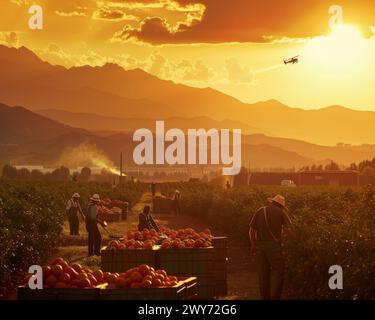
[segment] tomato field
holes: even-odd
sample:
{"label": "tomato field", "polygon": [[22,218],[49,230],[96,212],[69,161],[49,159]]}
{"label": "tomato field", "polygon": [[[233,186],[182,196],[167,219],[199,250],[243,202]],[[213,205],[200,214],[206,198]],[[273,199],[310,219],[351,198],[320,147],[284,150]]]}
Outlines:
{"label": "tomato field", "polygon": [[[284,247],[287,265],[286,283],[288,295],[292,298],[301,299],[366,299],[375,297],[375,187],[353,188],[305,187],[307,188],[247,187],[225,190],[217,186],[195,182],[190,183],[164,184],[161,191],[166,194],[172,194],[177,187],[181,192],[181,208],[183,212],[188,213],[205,220],[211,226],[224,231],[230,237],[236,238],[249,246],[248,233],[248,226],[250,218],[258,208],[266,204],[267,199],[279,193],[285,196],[294,228],[294,236],[284,241]],[[328,270],[331,265],[339,265],[343,268],[344,280],[344,290],[330,290],[328,286],[329,275]]]}
{"label": "tomato field", "polygon": [[108,197],[129,202],[131,204],[137,201],[146,188],[144,184],[129,182],[118,188],[113,188],[111,184],[90,182],[83,183],[59,182],[42,182],[0,181],[0,285],[5,291],[7,287],[12,287],[12,279],[17,278],[18,273],[22,273],[32,264],[41,264],[52,255],[62,231],[62,224],[66,218],[65,211],[66,201],[77,191],[81,196],[81,204],[84,211],[89,197],[94,193],[99,193],[102,198]]}
{"label": "tomato field", "polygon": [[[267,199],[277,194],[285,196],[294,231],[293,236],[284,241],[284,248],[287,266],[286,271],[286,298],[301,299],[371,299],[375,297],[375,188],[370,186],[362,188],[340,188],[318,187],[285,188],[271,187],[248,187],[225,189],[209,183],[193,182],[159,184],[160,191],[166,195],[172,195],[176,188],[181,192],[180,206],[183,213],[203,221],[208,226],[249,247],[248,230],[249,221],[257,209],[267,203]],[[136,203],[148,188],[145,184],[129,182],[118,188],[113,188],[111,184],[102,183],[42,182],[0,181],[0,286],[2,290],[17,285],[17,276],[23,274],[31,264],[43,264],[53,255],[59,242],[65,217],[65,203],[75,191],[81,194],[82,208],[86,207],[87,199],[94,193],[99,193],[101,197]],[[333,265],[341,265],[344,273],[344,290],[330,290],[328,286],[328,268]]]}

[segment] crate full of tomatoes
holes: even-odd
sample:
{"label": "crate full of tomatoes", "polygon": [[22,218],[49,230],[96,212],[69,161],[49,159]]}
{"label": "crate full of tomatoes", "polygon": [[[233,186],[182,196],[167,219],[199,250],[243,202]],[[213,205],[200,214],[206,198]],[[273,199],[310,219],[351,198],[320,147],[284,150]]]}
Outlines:
{"label": "crate full of tomatoes", "polygon": [[74,264],[70,265],[61,258],[57,258],[49,265],[43,267],[43,289],[39,289],[31,290],[28,286],[31,275],[26,276],[24,285],[18,288],[18,300],[100,300],[155,299],[185,299],[190,297],[196,295],[196,289],[197,279],[193,277],[178,277],[168,275],[166,271],[162,270],[156,270],[152,267],[145,265],[132,268],[123,273],[118,273],[104,272],[101,270],[92,270],[79,264]]}
{"label": "crate full of tomatoes", "polygon": [[99,298],[100,285],[106,282],[102,272],[99,270],[94,271],[88,268],[76,263],[69,265],[63,258],[57,258],[49,265],[42,267],[43,273],[43,289],[39,289],[31,290],[28,285],[31,275],[26,276],[24,285],[18,288],[18,300],[94,300],[100,299]]}
{"label": "crate full of tomatoes", "polygon": [[[199,260],[203,260],[213,252],[211,242],[212,236],[210,230],[207,229],[199,233],[190,228],[186,229],[174,230],[167,228],[161,228],[160,233],[153,229],[150,230],[146,229],[141,232],[136,230],[129,230],[122,238],[122,240],[111,240],[106,247],[101,250],[101,266],[103,270],[111,272],[122,272],[128,269],[141,264],[147,264],[158,268],[159,255],[163,256],[174,256],[173,260],[178,260],[177,256],[188,254],[190,258],[190,262]],[[169,251],[161,254],[162,250]]]}
{"label": "crate full of tomatoes", "polygon": [[157,251],[160,247],[156,245],[159,241],[158,233],[154,230],[145,230],[142,232],[130,230],[123,237],[121,241],[117,240],[113,240],[109,241],[108,245],[101,250],[101,266],[103,270],[111,272],[123,272],[131,268],[142,264],[146,264],[155,267],[156,257]]}
{"label": "crate full of tomatoes", "polygon": [[112,273],[107,279],[108,284],[106,284],[100,292],[100,299],[105,300],[179,300],[190,299],[197,295],[197,278],[193,277],[179,277],[168,275],[165,270],[156,270],[152,267],[147,265],[143,265],[129,269],[122,273]]}
{"label": "crate full of tomatoes", "polygon": [[99,205],[98,208],[98,215],[101,220],[104,220],[108,222],[117,222],[122,220],[122,209],[118,207],[115,207],[109,208],[103,205]]}
{"label": "crate full of tomatoes", "polygon": [[[105,210],[107,214],[118,215],[118,212],[120,212],[119,219],[122,220],[126,220],[128,216],[129,204],[130,203],[120,200],[113,199],[107,198],[105,198],[101,200],[100,205],[102,208],[106,208],[107,210],[103,209],[104,212]],[[115,218],[115,216],[110,216],[107,218],[112,219],[110,218]],[[119,220],[114,220],[117,221]]]}

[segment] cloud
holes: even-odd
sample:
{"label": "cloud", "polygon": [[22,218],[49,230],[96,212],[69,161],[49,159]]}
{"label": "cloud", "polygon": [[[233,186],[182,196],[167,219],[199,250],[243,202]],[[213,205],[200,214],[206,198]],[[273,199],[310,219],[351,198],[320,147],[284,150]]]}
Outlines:
{"label": "cloud", "polygon": [[139,28],[135,28],[127,24],[121,31],[115,33],[111,40],[115,42],[120,41],[135,40],[139,40],[150,43],[155,44],[159,43],[168,39],[170,43],[173,39],[173,34],[179,30],[174,31],[172,27],[168,23],[166,20],[158,17],[151,17],[145,19],[141,24]]}
{"label": "cloud", "polygon": [[62,11],[56,10],[55,12],[58,16],[65,17],[75,17],[79,16],[83,17],[87,16],[87,13],[83,11]]}
{"label": "cloud", "polygon": [[10,3],[12,3],[18,6],[26,6],[31,4],[31,0],[10,0]]}
{"label": "cloud", "polygon": [[225,68],[227,74],[227,78],[230,82],[240,84],[250,84],[255,85],[257,84],[257,80],[255,78],[255,72],[249,68],[240,65],[237,59],[233,58],[226,60],[225,67]]}
{"label": "cloud", "polygon": [[[165,0],[153,1],[127,0],[122,5],[128,8],[136,8],[140,10],[146,10],[157,6],[186,13],[185,19],[180,21],[171,28],[171,23],[165,16],[160,14],[143,19],[141,25],[137,28],[126,26],[120,31],[116,33],[117,40],[124,41],[134,40],[154,44],[172,44],[246,42],[270,42],[309,38],[329,33],[328,22],[331,16],[328,11],[331,4],[325,1],[315,0],[289,0],[287,5],[281,0],[238,0],[230,2],[219,0],[181,0],[171,1]],[[366,35],[370,34],[369,26],[373,24],[375,17],[375,11],[372,0],[355,1],[351,0],[340,0],[344,13],[344,23],[354,24],[359,26]]]}
{"label": "cloud", "polygon": [[205,12],[205,6],[199,3],[182,3],[179,1],[169,0],[131,1],[130,0],[123,2],[105,2],[110,7],[120,7],[129,10],[132,14],[137,16],[140,22],[138,25],[126,25],[114,34],[111,40],[115,42],[124,41],[148,42],[153,44],[172,43],[178,42],[174,35],[184,31],[200,22]]}
{"label": "cloud", "polygon": [[66,66],[66,67],[87,65],[96,66],[100,66],[110,62],[114,62],[113,58],[105,57],[90,49],[84,48],[80,54],[71,54],[66,52],[60,47],[54,43],[50,43],[46,48],[40,49],[36,49],[35,51],[43,60],[50,61],[54,64]]}
{"label": "cloud", "polygon": [[9,32],[0,32],[0,44],[2,44],[11,47],[18,47],[19,45],[19,34],[13,31]]}
{"label": "cloud", "polygon": [[135,21],[139,19],[133,15],[127,14],[121,9],[112,8],[105,6],[103,6],[94,11],[92,18],[95,19],[100,20],[119,21],[123,20],[128,21]]}
{"label": "cloud", "polygon": [[177,66],[181,73],[181,69],[183,72],[181,76],[181,80],[188,81],[207,81],[211,80],[214,76],[215,74],[213,70],[207,66],[205,62],[201,60],[196,61],[194,64],[192,64],[186,60],[181,62],[179,66]]}

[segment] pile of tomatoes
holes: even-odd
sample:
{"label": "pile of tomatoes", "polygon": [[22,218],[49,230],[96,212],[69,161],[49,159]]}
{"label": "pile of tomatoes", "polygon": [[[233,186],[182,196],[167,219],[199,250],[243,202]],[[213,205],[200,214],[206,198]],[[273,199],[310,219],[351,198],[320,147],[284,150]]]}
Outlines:
{"label": "pile of tomatoes", "polygon": [[[98,285],[106,282],[106,278],[105,274],[100,270],[96,270],[94,271],[77,263],[74,263],[70,265],[62,258],[55,258],[50,265],[44,266],[42,267],[43,271],[43,288],[93,288]],[[29,279],[32,275],[27,275],[25,279],[25,285],[28,286]]]}
{"label": "pile of tomatoes", "polygon": [[[122,274],[116,273],[104,272],[100,270],[93,270],[76,263],[69,265],[63,258],[56,258],[49,266],[43,266],[43,288],[94,288],[98,285],[106,283],[109,285],[105,288],[111,289],[118,288],[143,288],[172,287],[178,284],[178,279],[174,276],[168,276],[166,270],[157,270],[147,265],[143,265],[130,269]],[[24,285],[27,286],[31,275],[27,275],[25,279]]]}
{"label": "pile of tomatoes", "polygon": [[159,243],[160,239],[164,239],[161,244],[161,249],[166,249],[173,248],[177,249],[190,248],[204,248],[212,246],[211,241],[213,237],[210,230],[206,229],[199,233],[191,228],[175,230],[162,227],[160,231],[144,229],[142,232],[134,230],[129,230],[123,237],[123,241],[112,240],[108,243],[107,250],[145,249],[151,250]]}
{"label": "pile of tomatoes", "polygon": [[156,230],[152,229],[150,230],[146,229],[141,232],[132,230],[128,231],[123,237],[123,241],[111,240],[108,244],[107,249],[112,250],[138,249],[145,249],[152,250],[159,240],[160,236]]}
{"label": "pile of tomatoes", "polygon": [[206,229],[198,233],[194,229],[190,228],[185,229],[173,230],[168,228],[164,228],[160,231],[167,235],[167,239],[163,240],[161,247],[163,249],[168,249],[173,248],[177,249],[192,248],[204,248],[212,246],[211,241],[213,237],[210,230]]}
{"label": "pile of tomatoes", "polygon": [[105,198],[100,201],[100,205],[108,207],[118,207],[123,205],[127,205],[127,202],[125,202],[121,200],[117,200],[106,198]]}
{"label": "pile of tomatoes", "polygon": [[154,268],[147,265],[142,265],[137,267],[132,268],[125,272],[120,274],[114,273],[107,277],[108,286],[107,287],[108,289],[121,288],[151,288],[168,287],[172,287],[178,284],[178,278],[174,276],[169,276],[165,270],[155,270]]}

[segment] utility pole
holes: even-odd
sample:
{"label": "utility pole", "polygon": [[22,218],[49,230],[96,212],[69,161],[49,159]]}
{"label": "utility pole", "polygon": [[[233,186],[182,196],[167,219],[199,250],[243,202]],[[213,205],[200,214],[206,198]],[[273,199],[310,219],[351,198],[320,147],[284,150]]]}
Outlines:
{"label": "utility pole", "polygon": [[121,151],[120,156],[120,171],[119,182],[120,186],[122,184],[122,180],[123,168],[122,169],[123,163],[123,155]]}

